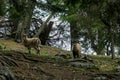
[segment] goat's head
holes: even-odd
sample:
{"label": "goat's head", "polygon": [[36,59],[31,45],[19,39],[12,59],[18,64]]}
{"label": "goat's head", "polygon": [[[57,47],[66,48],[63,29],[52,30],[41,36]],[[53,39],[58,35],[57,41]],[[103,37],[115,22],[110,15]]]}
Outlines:
{"label": "goat's head", "polygon": [[27,37],[27,34],[23,34],[23,38]]}

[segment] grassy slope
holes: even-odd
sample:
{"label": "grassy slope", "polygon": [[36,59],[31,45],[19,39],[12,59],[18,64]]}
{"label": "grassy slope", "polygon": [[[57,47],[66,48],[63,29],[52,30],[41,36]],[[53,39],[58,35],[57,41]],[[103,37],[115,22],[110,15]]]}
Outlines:
{"label": "grassy slope", "polygon": [[[21,44],[16,43],[10,40],[0,40],[0,45],[3,45],[1,46],[6,47],[5,51],[2,53],[7,53],[7,56],[11,58],[17,62],[19,66],[20,67],[16,67],[12,66],[11,68],[15,74],[18,78],[19,80],[23,79],[30,80],[42,80],[48,79],[48,75],[50,79],[50,77],[51,75],[55,77],[55,80],[59,80],[60,78],[72,80],[74,79],[78,79],[81,74],[81,77],[79,78],[84,78],[81,80],[87,80],[89,77],[94,75],[94,74],[110,72],[115,72],[115,67],[119,65],[117,62],[118,62],[118,60],[117,58],[113,60],[112,61],[110,57],[101,56],[97,56],[89,55],[87,56],[93,60],[94,60],[95,64],[99,67],[100,71],[94,70],[83,69],[71,67],[70,65],[62,63],[58,63],[54,57],[55,54],[71,54],[71,52],[67,51],[52,47],[47,46],[43,46],[41,49],[41,55],[36,55],[34,50],[32,50],[33,55],[27,54],[25,55],[31,59],[24,59],[24,57],[22,57],[21,53],[24,54],[29,51]],[[83,77],[83,74],[87,74],[85,75]],[[8,54],[10,55],[12,56],[8,56]],[[20,54],[17,53],[21,52],[20,53]],[[33,61],[30,60],[32,59]],[[42,72],[41,70],[42,67]],[[44,71],[45,69],[45,73]],[[41,69],[38,69],[39,68]],[[31,77],[28,77],[29,76]]]}

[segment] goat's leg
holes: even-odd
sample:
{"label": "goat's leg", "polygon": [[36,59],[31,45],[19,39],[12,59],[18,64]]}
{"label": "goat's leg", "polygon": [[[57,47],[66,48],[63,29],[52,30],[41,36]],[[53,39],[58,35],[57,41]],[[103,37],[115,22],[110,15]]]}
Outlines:
{"label": "goat's leg", "polygon": [[79,51],[77,51],[76,54],[76,58],[79,58]]}
{"label": "goat's leg", "polygon": [[31,54],[31,48],[28,48],[29,54]]}
{"label": "goat's leg", "polygon": [[73,58],[76,58],[76,53],[77,52],[73,51]]}
{"label": "goat's leg", "polygon": [[38,53],[40,53],[40,47],[38,47]]}
{"label": "goat's leg", "polygon": [[37,54],[41,53],[40,52],[40,50],[37,50]]}
{"label": "goat's leg", "polygon": [[38,55],[40,52],[40,48],[39,47],[35,47],[35,49],[37,52]]}

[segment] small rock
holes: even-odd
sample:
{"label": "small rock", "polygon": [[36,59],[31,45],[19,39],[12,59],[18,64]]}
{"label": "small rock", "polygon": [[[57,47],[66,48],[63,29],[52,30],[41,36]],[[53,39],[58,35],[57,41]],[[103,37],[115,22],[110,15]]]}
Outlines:
{"label": "small rock", "polygon": [[116,71],[120,72],[120,66],[118,66],[117,68],[116,66]]}
{"label": "small rock", "polygon": [[74,67],[84,68],[89,69],[96,68],[96,66],[95,65],[91,63],[87,63],[86,61],[86,63],[80,62],[71,62],[71,65]]}
{"label": "small rock", "polygon": [[5,76],[1,75],[0,76],[0,80],[6,80]]}
{"label": "small rock", "polygon": [[57,56],[55,57],[56,61],[64,61],[65,59],[63,57]]}
{"label": "small rock", "polygon": [[69,58],[70,56],[70,54],[57,54],[54,56],[59,57],[61,57],[65,59]]}
{"label": "small rock", "polygon": [[99,76],[97,77],[96,77],[92,80],[108,80],[108,78],[104,76]]}
{"label": "small rock", "polygon": [[8,67],[4,66],[3,67],[0,63],[0,80],[16,80],[13,74],[9,69]]}

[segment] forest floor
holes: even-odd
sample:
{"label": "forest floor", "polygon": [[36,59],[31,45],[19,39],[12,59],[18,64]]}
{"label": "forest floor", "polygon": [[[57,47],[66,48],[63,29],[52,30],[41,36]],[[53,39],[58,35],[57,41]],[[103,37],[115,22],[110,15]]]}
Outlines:
{"label": "forest floor", "polygon": [[[110,57],[103,56],[87,55],[87,58],[83,59],[72,59],[71,54],[73,54],[69,51],[62,50],[57,48],[47,46],[43,46],[42,45],[41,52],[39,55],[34,53],[36,52],[32,48],[32,54],[28,54],[28,52],[26,48],[20,43],[16,43],[10,40],[11,41],[0,40],[0,45],[2,46],[0,52],[0,63],[1,63],[8,67],[12,71],[15,76],[16,79],[19,80],[120,80],[120,70],[119,72],[120,66],[119,68],[120,62],[119,57],[116,58],[112,60]],[[73,65],[72,61],[73,62],[77,62],[85,62],[89,61],[93,63],[94,63],[95,67],[84,67],[81,65],[79,66]],[[63,56],[60,56],[61,55]]]}

